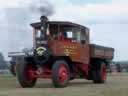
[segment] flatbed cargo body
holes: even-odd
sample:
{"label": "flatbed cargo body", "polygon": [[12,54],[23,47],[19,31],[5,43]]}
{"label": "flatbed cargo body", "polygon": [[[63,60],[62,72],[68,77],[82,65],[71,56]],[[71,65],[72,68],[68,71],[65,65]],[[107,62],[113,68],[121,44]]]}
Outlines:
{"label": "flatbed cargo body", "polygon": [[114,55],[114,49],[109,47],[106,47],[94,44],[90,44],[90,57],[93,58],[98,58],[105,59],[109,61],[113,59]]}

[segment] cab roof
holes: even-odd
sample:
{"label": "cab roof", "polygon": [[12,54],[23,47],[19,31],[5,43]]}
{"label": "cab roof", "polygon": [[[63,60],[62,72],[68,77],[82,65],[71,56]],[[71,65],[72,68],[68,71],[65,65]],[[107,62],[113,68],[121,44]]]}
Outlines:
{"label": "cab roof", "polygon": [[[66,21],[50,21],[46,23],[51,24],[58,24],[63,25],[67,26],[65,25],[69,26],[80,27],[85,29],[89,29],[88,28],[82,25],[70,22]],[[38,23],[32,23],[31,26],[35,28],[39,28],[42,24],[41,22],[36,22]]]}

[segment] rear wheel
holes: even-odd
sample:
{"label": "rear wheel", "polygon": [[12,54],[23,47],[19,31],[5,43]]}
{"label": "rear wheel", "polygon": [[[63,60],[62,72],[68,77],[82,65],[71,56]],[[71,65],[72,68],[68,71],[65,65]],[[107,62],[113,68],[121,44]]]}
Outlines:
{"label": "rear wheel", "polygon": [[66,87],[69,81],[70,77],[70,73],[68,64],[64,61],[63,60],[59,60],[55,62],[52,69],[52,79],[53,83],[56,88],[61,88]]}
{"label": "rear wheel", "polygon": [[93,70],[92,72],[93,82],[96,83],[104,83],[106,80],[107,75],[106,70],[106,64],[105,64],[102,62],[99,67],[101,67],[96,70]]}
{"label": "rear wheel", "polygon": [[34,67],[26,62],[24,61],[23,61],[19,63],[17,70],[17,75],[20,85],[24,88],[30,88],[34,86],[36,82],[37,79],[36,78],[32,78],[30,71],[35,69],[34,68]]}

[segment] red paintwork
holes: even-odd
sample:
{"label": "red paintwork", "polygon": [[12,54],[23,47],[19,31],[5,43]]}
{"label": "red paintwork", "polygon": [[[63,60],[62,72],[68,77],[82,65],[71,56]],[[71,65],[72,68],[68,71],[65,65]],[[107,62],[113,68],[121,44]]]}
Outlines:
{"label": "red paintwork", "polygon": [[36,74],[36,70],[32,70],[28,71],[31,73],[32,78],[51,78],[52,77],[51,72],[51,70],[46,68],[42,68],[43,72],[44,73],[40,75]]}
{"label": "red paintwork", "polygon": [[25,76],[25,78],[27,81],[28,82],[32,82],[33,77],[32,76],[30,72],[30,70],[32,70],[31,66],[27,65],[24,72]]}
{"label": "red paintwork", "polygon": [[68,81],[68,72],[66,66],[62,65],[61,65],[58,72],[58,79],[60,83],[64,83],[67,79]]}
{"label": "red paintwork", "polygon": [[[31,80],[33,78],[52,78],[51,70],[46,68],[42,68],[43,72],[44,73],[40,75],[36,74],[36,70],[32,70],[31,67],[29,70],[27,67],[26,71],[27,69],[26,73],[27,72],[26,78],[27,76],[28,80]],[[74,64],[74,66],[73,67],[76,73],[82,73],[85,77],[86,78],[88,79],[89,78],[88,69],[88,64]],[[62,83],[66,80],[68,79],[68,72],[65,66],[63,65],[62,65],[59,70],[58,75],[58,77],[61,83]],[[75,77],[77,75],[73,73],[73,74],[70,75],[73,77]]]}
{"label": "red paintwork", "polygon": [[46,73],[51,73],[51,70],[47,68],[42,68],[43,72]]}
{"label": "red paintwork", "polygon": [[102,80],[106,80],[106,67],[107,66],[103,65],[102,70]]}
{"label": "red paintwork", "polygon": [[[90,80],[89,67],[88,69],[89,65],[90,64],[73,64],[73,69],[74,69],[76,73],[82,73],[85,77],[86,79]],[[75,77],[76,74],[72,75]]]}
{"label": "red paintwork", "polygon": [[59,41],[67,42],[68,43],[69,42],[70,44],[72,40],[70,39],[64,38],[61,40]]}
{"label": "red paintwork", "polygon": [[74,68],[76,72],[80,72],[88,74],[88,64],[74,64]]}
{"label": "red paintwork", "polygon": [[80,67],[83,72],[87,75],[88,75],[88,64],[79,64]]}
{"label": "red paintwork", "polygon": [[31,73],[32,77],[35,78],[52,78],[52,75],[50,74],[45,74],[39,75]]}

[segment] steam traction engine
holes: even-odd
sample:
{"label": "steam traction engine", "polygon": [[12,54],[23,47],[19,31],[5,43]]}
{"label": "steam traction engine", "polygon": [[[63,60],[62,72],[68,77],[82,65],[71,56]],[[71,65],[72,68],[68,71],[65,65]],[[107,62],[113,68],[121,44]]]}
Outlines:
{"label": "steam traction engine", "polygon": [[89,80],[93,80],[94,83],[104,83],[106,80],[106,67],[113,58],[114,49],[93,44],[90,44],[89,37],[89,30],[88,28],[81,25],[69,22],[52,21],[48,21],[48,18],[44,16],[41,16],[41,22],[30,24],[33,28],[33,50],[30,51],[32,52],[26,51],[25,50],[25,55],[22,56],[15,62],[17,66],[16,71],[17,77],[21,86],[25,88],[28,87],[32,87],[35,85],[37,78],[51,78],[53,83],[55,87],[63,87],[67,86],[68,82],[76,77],[85,78]]}

